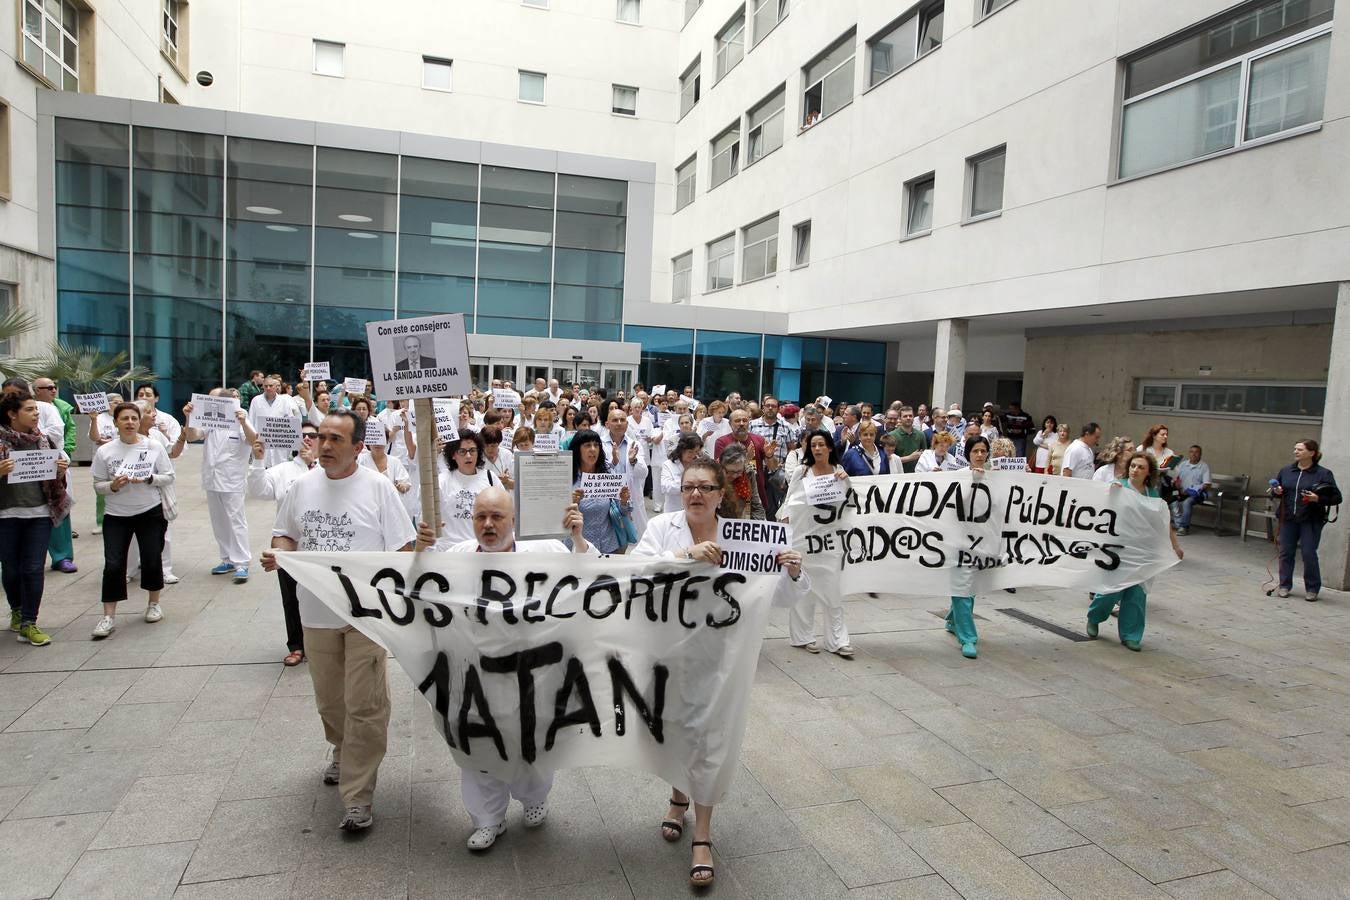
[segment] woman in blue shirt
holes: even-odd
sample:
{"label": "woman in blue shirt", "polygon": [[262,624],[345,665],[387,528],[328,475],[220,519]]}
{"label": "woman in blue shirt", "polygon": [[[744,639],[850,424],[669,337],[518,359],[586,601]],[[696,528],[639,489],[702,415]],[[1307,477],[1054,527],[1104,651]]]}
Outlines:
{"label": "woman in blue shirt", "polygon": [[[609,471],[604,455],[599,434],[589,428],[575,432],[570,443],[573,473],[573,502],[578,505],[583,517],[583,537],[602,554],[622,553],[626,545],[621,546],[610,518],[610,498],[587,497],[581,489],[583,473],[604,473]],[[620,493],[619,504],[624,514],[631,514],[631,500],[629,487],[625,484]],[[571,546],[570,539],[564,542]]]}
{"label": "woman in blue shirt", "polygon": [[1328,518],[1328,508],[1342,503],[1342,496],[1331,471],[1320,465],[1321,456],[1318,443],[1314,440],[1303,440],[1294,445],[1294,462],[1280,470],[1269,492],[1279,499],[1279,578],[1278,597],[1288,597],[1292,588],[1295,553],[1301,549],[1306,601],[1317,601],[1321,585],[1318,551],[1321,532]]}

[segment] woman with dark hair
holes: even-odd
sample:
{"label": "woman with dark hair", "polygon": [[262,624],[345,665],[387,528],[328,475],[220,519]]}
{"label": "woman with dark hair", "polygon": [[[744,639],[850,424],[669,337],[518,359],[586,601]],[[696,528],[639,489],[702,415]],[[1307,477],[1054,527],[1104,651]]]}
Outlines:
{"label": "woman with dark hair", "polygon": [[[946,630],[955,636],[965,657],[971,659],[977,658],[978,634],[973,615],[974,595],[962,596],[952,595],[945,623]],[[984,477],[986,465],[990,456],[990,442],[984,435],[977,435],[966,439],[964,450],[973,479],[978,481]],[[954,576],[968,581],[973,573],[968,569],[957,569]]]}
{"label": "woman with dark hair", "polygon": [[11,484],[9,477],[15,466],[14,452],[61,449],[39,429],[40,412],[35,399],[27,392],[15,389],[0,396],[0,481],[0,575],[11,612],[10,630],[17,633],[17,641],[43,647],[52,641],[36,624],[44,589],[46,553],[53,526],[69,514],[69,500],[66,490],[66,472],[68,463],[63,454],[58,457],[56,477],[49,480]]}
{"label": "woman with dark hair", "polygon": [[440,512],[443,522],[435,549],[442,551],[455,544],[474,538],[472,517],[474,503],[478,494],[486,488],[500,483],[485,460],[483,439],[477,431],[460,431],[458,439],[446,443],[444,450],[445,471],[439,472],[438,485],[440,493]]}
{"label": "woman with dark hair", "polygon": [[1292,586],[1296,551],[1301,551],[1306,601],[1316,602],[1321,585],[1318,549],[1321,533],[1328,517],[1328,508],[1342,503],[1342,495],[1330,470],[1320,465],[1321,455],[1318,441],[1307,439],[1294,444],[1294,462],[1280,470],[1270,491],[1273,496],[1279,498],[1278,515],[1279,580],[1278,595],[1283,598],[1289,596]]}
{"label": "woman with dark hair", "polygon": [[725,446],[718,460],[722,468],[726,483],[718,513],[723,518],[763,520],[767,518],[759,493],[757,480],[747,468],[748,461],[745,446],[733,441]]}
{"label": "woman with dark hair", "polygon": [[[790,644],[812,653],[819,653],[821,648],[815,629],[816,606],[822,606],[826,623],[823,648],[845,659],[851,659],[854,655],[839,598],[826,598],[813,589],[789,611]],[[832,435],[826,431],[809,432],[802,463],[790,473],[787,495],[788,500],[781,509],[785,511],[794,498],[805,501],[805,478],[831,476],[837,479],[847,481],[849,474],[839,465],[837,448]]]}
{"label": "woman with dark hair", "polygon": [[[1098,637],[1100,623],[1109,618],[1115,605],[1119,604],[1118,629],[1121,643],[1134,652],[1140,651],[1145,627],[1147,592],[1151,585],[1151,580],[1146,582],[1129,586],[1119,591],[1094,594],[1087,616],[1087,636],[1093,640]],[[1144,451],[1136,451],[1129,458],[1126,465],[1126,476],[1112,483],[1112,487],[1131,489],[1146,497],[1160,498],[1158,465],[1154,456]],[[1168,530],[1173,550],[1179,560],[1185,557],[1178,542],[1176,530],[1168,514]]]}
{"label": "woman with dark hair", "polygon": [[1042,429],[1033,435],[1032,440],[1033,445],[1037,448],[1031,470],[1036,473],[1046,473],[1055,471],[1049,468],[1050,462],[1051,447],[1058,439],[1059,424],[1055,416],[1047,415],[1043,420]]}
{"label": "woman with dark hair", "polygon": [[484,445],[483,463],[501,480],[504,487],[509,491],[513,489],[514,455],[513,451],[502,446],[504,434],[499,425],[486,425],[479,433]]}
{"label": "woman with dark hair", "polygon": [[[716,542],[719,534],[717,505],[728,484],[721,467],[707,456],[697,456],[683,469],[681,485],[681,505],[651,519],[633,553],[634,557],[666,557],[702,562],[712,566],[721,565],[721,552]],[[695,818],[692,846],[693,852],[689,880],[693,887],[706,887],[714,883],[714,870],[711,849],[711,819],[717,798],[694,796]],[[810,580],[801,568],[802,557],[797,550],[788,549],[778,552],[777,561],[782,568],[779,587],[774,596],[774,605],[787,605],[810,589]],[[691,797],[673,786],[667,813],[660,825],[662,836],[668,842],[678,841],[681,837]],[[690,772],[701,768],[703,760],[689,759]],[[714,750],[725,749],[719,744]]]}
{"label": "woman with dark hair", "polygon": [[1168,446],[1169,433],[1168,428],[1165,424],[1158,423],[1151,426],[1136,450],[1147,453],[1154,457],[1160,469],[1165,468],[1169,465],[1169,460],[1176,456],[1175,452]]}
{"label": "woman with dark hair", "polygon": [[154,623],[163,619],[159,595],[163,587],[162,552],[168,523],[164,513],[162,489],[173,484],[174,470],[164,446],[140,435],[141,411],[137,405],[123,402],[112,411],[118,436],[96,450],[91,466],[94,490],[107,497],[104,525],[104,571],[102,581],[103,616],[92,631],[93,639],[104,639],[114,631],[117,603],[127,599],[127,569],[130,546],[134,537],[139,548],[142,568],[140,582],[148,594],[148,604],[144,616],[145,622]]}
{"label": "woman with dark hair", "polygon": [[[583,474],[604,473],[609,471],[599,433],[586,429],[575,433],[570,445],[573,476],[573,503],[577,504],[583,516],[583,535],[586,541],[597,548],[602,555],[620,552],[626,548],[626,544],[621,544],[610,517],[610,498],[587,497],[581,487]],[[631,491],[626,484],[621,490],[619,500],[620,509],[626,514],[631,514]]]}
{"label": "woman with dark hair", "polygon": [[691,432],[680,435],[662,467],[660,482],[663,501],[663,509],[669,513],[682,508],[682,500],[681,487],[684,469],[703,451],[704,443],[700,436]]}

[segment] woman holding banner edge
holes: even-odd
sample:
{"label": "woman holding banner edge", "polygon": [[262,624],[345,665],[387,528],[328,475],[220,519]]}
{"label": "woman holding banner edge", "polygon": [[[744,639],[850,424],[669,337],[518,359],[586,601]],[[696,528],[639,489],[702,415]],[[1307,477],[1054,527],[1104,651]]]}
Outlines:
{"label": "woman holding banner edge", "polygon": [[[726,477],[720,465],[707,456],[698,456],[684,468],[680,487],[683,510],[661,514],[652,519],[632,555],[636,557],[669,557],[720,565],[721,551],[716,542],[719,534],[718,506],[726,486]],[[711,851],[711,821],[714,805],[701,803],[694,798],[695,822],[692,841],[693,861],[689,878],[692,886],[705,887],[712,884],[715,876]],[[774,596],[774,605],[790,605],[810,591],[810,579],[802,569],[802,556],[797,550],[787,549],[778,553],[776,559],[782,570],[782,581]],[[663,838],[668,842],[679,841],[691,797],[672,786],[667,815],[660,825]]]}
{"label": "woman holding banner edge", "polygon": [[[854,651],[844,619],[842,606],[837,597],[832,604],[816,593],[811,593],[801,599],[789,612],[790,645],[814,654],[819,653],[821,648],[815,632],[815,608],[821,605],[825,616],[824,649],[846,659],[853,659]],[[782,518],[792,498],[804,495],[806,478],[832,476],[837,479],[846,481],[849,475],[839,463],[837,450],[832,435],[825,430],[810,433],[802,464],[790,473],[786,500],[778,513]]]}

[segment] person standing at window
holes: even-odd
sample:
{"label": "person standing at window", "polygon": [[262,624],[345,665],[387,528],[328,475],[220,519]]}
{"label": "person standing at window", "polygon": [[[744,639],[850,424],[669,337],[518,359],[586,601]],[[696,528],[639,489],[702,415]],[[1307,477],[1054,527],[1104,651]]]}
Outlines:
{"label": "person standing at window", "polygon": [[1279,498],[1279,525],[1278,542],[1280,563],[1278,597],[1288,597],[1292,589],[1295,554],[1301,551],[1306,601],[1315,602],[1319,596],[1321,584],[1318,550],[1321,533],[1327,521],[1329,507],[1342,503],[1342,495],[1330,470],[1320,465],[1321,455],[1318,441],[1307,439],[1294,444],[1294,461],[1279,471],[1271,490],[1272,495]]}

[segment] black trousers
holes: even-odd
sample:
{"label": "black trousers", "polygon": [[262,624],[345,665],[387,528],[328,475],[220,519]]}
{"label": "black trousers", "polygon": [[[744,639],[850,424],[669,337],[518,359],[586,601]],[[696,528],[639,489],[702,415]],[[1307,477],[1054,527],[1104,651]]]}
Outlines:
{"label": "black trousers", "polygon": [[281,598],[287,634],[287,646],[289,651],[304,651],[303,629],[298,606],[297,585],[293,577],[279,568],[277,572],[280,586]]}
{"label": "black trousers", "polygon": [[106,512],[103,525],[104,567],[102,582],[102,601],[108,604],[127,600],[127,566],[129,549],[133,537],[137,542],[141,557],[141,586],[149,592],[163,589],[162,554],[167,525],[161,504],[134,516],[120,516]]}

